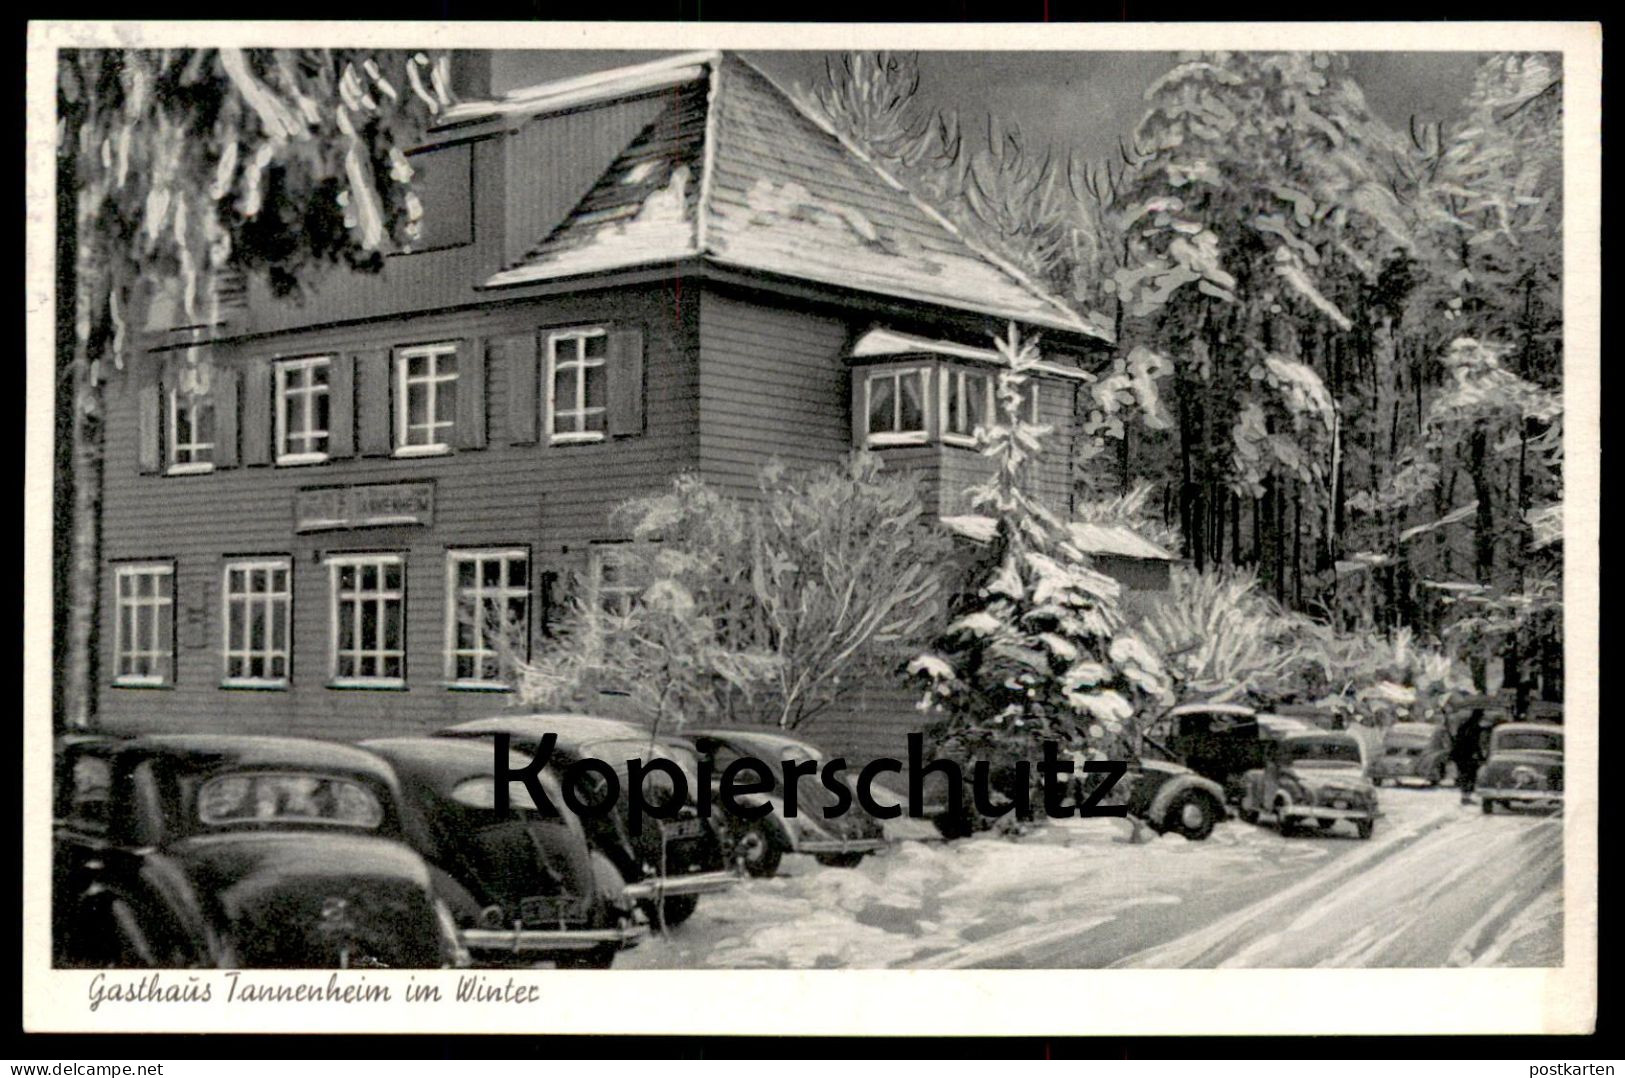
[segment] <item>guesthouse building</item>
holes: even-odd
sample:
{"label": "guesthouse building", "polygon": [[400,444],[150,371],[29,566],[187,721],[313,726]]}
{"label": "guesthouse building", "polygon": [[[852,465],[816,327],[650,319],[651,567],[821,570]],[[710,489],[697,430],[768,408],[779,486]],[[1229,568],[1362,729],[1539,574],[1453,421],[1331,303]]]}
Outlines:
{"label": "guesthouse building", "polygon": [[[832,463],[858,445],[919,474],[938,513],[963,512],[963,492],[984,466],[970,436],[989,406],[999,357],[989,344],[1012,323],[1043,340],[1032,414],[1054,430],[1038,468],[1037,489],[1064,516],[1072,496],[1081,395],[1111,335],[955,229],[742,57],[704,52],[451,105],[411,160],[424,210],[424,236],[373,276],[335,271],[301,301],[276,299],[255,282],[216,325],[157,334],[108,397],[97,723],[106,730],[207,730],[352,738],[433,728],[505,707],[494,642],[458,609],[501,609],[534,655],[568,595],[607,605],[627,600],[611,508],[689,471],[740,493],[754,490],[756,468],[774,455],[793,466]],[[816,732],[839,752],[892,755],[917,717],[901,689],[880,691]],[[903,708],[883,737],[873,716]]]}

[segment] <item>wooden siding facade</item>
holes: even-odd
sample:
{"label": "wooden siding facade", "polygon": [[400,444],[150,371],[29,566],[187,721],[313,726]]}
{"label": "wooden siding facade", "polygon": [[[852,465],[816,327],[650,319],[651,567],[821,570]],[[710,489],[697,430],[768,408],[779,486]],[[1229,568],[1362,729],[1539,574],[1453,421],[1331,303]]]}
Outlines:
{"label": "wooden siding facade", "polygon": [[[428,729],[506,708],[509,695],[450,686],[447,681],[447,553],[455,549],[523,548],[530,553],[531,648],[547,647],[545,625],[584,575],[592,544],[622,539],[609,522],[611,508],[690,469],[739,494],[754,491],[758,466],[775,455],[796,468],[836,463],[853,448],[851,343],[874,322],[874,311],[835,303],[813,304],[674,279],[663,285],[634,286],[245,337],[214,346],[219,415],[220,465],[203,475],[163,475],[157,437],[141,419],[176,354],[152,354],[110,398],[104,553],[106,559],[100,724],[108,730],[213,730],[353,738]],[[549,445],[546,430],[545,331],[583,325],[637,329],[643,341],[640,431],[589,445]],[[390,690],[332,686],[329,556],[364,552],[401,554],[405,560],[405,687]],[[227,561],[264,556],[287,557],[292,567],[291,677],[285,689],[223,687],[223,571]],[[442,455],[400,458],[392,454],[390,387],[367,389],[367,378],[395,378],[375,357],[403,345],[453,341],[477,366],[460,365],[459,390],[484,382],[476,415],[462,392],[454,450]],[[174,563],[175,667],[172,684],[158,689],[115,686],[113,577],[117,565],[147,560]],[[272,364],[280,358],[333,355],[330,394],[354,405],[331,409],[331,460],[311,465],[276,465]],[[296,494],[306,488],[428,481],[434,484],[433,522],[300,533],[294,520]],[[808,736],[858,761],[903,753],[905,734],[921,725],[914,692],[900,676],[866,688],[846,706],[821,717]],[[886,466],[914,470],[934,512],[964,511],[963,488],[985,476],[987,464],[974,450],[940,443],[879,449]],[[1070,488],[1073,381],[1043,378],[1040,419],[1056,428],[1041,468],[1043,494],[1060,511]]]}
{"label": "wooden siding facade", "polygon": [[[296,734],[344,739],[424,729],[489,713],[506,705],[506,694],[447,687],[447,551],[465,548],[524,548],[530,553],[531,647],[543,646],[548,600],[558,603],[585,567],[591,543],[617,538],[608,520],[610,508],[628,496],[661,488],[674,474],[697,467],[697,306],[680,306],[671,288],[646,287],[364,324],[321,328],[215,346],[216,384],[266,384],[266,369],[277,357],[356,356],[427,341],[457,342],[484,367],[483,448],[459,447],[443,455],[399,457],[358,440],[343,459],[335,430],[334,459],[307,465],[275,465],[273,449],[251,464],[180,476],[142,469],[140,403],[152,396],[162,357],[145,357],[121,392],[109,392],[104,537],[100,725],[113,731],[192,730]],[[551,445],[545,435],[545,365],[536,346],[537,368],[515,359],[550,328],[585,325],[638,329],[642,337],[645,387],[642,430],[591,444]],[[405,559],[405,688],[379,689],[331,688],[328,557],[365,552],[402,554]],[[222,688],[223,574],[226,561],[262,556],[287,557],[292,565],[291,677],[285,689]],[[175,666],[172,684],[158,689],[115,686],[113,575],[118,564],[147,561],[174,562]],[[294,518],[296,494],[307,488],[426,482],[434,486],[432,523],[299,532]],[[243,445],[268,443],[274,407],[243,405]],[[358,383],[354,389],[357,427],[375,430]]]}

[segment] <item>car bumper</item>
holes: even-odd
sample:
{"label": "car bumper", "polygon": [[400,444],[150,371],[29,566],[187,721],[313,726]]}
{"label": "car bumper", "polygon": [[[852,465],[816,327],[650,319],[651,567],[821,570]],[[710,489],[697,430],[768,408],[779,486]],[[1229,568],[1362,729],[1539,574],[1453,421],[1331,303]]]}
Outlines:
{"label": "car bumper", "polygon": [[1419,766],[1413,763],[1401,764],[1379,764],[1372,764],[1369,774],[1374,778],[1411,778],[1420,777],[1421,772]]}
{"label": "car bumper", "polygon": [[626,925],[615,929],[569,929],[547,930],[523,929],[466,929],[459,932],[460,941],[474,959],[511,956],[532,956],[592,950],[606,945],[624,949],[634,947],[647,933],[647,928],[640,925]]}
{"label": "car bumper", "polygon": [[884,848],[889,844],[884,838],[848,839],[814,838],[798,841],[795,852],[814,855],[862,853],[872,853]]}
{"label": "car bumper", "polygon": [[659,900],[664,898],[720,892],[730,889],[738,882],[740,876],[730,871],[714,871],[666,877],[658,877],[629,884],[623,889],[627,899],[638,902]]}
{"label": "car bumper", "polygon": [[1332,819],[1373,819],[1382,814],[1374,809],[1346,808],[1342,809],[1330,807],[1293,804],[1282,809],[1280,813],[1284,817],[1299,818]]}
{"label": "car bumper", "polygon": [[1551,802],[1562,804],[1564,798],[1563,791],[1541,790],[1533,790],[1526,788],[1501,788],[1480,786],[1473,791],[1482,799],[1502,801]]}

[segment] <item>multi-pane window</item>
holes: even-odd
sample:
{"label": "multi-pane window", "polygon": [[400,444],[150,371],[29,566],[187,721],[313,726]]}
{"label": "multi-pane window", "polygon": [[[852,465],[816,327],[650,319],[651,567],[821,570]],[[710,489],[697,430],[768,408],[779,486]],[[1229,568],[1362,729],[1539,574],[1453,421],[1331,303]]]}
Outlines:
{"label": "multi-pane window", "polygon": [[493,687],[503,686],[501,667],[504,650],[520,659],[528,658],[529,620],[529,556],[525,548],[453,551],[448,553],[447,678],[457,684]]}
{"label": "multi-pane window", "polygon": [[279,464],[311,463],[326,460],[328,453],[330,395],[329,391],[330,357],[321,356],[279,362],[276,366],[276,457]]}
{"label": "multi-pane window", "polygon": [[629,614],[648,584],[646,555],[648,548],[642,545],[624,543],[594,547],[589,558],[589,600],[591,608],[622,616]]}
{"label": "multi-pane window", "polygon": [[172,474],[212,470],[214,460],[215,414],[213,402],[205,396],[184,393],[177,389],[171,389],[169,397],[169,470]]}
{"label": "multi-pane window", "polygon": [[551,333],[548,339],[548,433],[551,442],[597,441],[605,437],[607,417],[607,332],[601,327]]}
{"label": "multi-pane window", "polygon": [[167,562],[118,566],[115,573],[114,684],[150,686],[171,684],[173,678],[174,620],[173,566]]}
{"label": "multi-pane window", "polygon": [[403,455],[444,452],[450,447],[455,424],[457,383],[457,348],[453,342],[401,349],[397,354],[396,419],[396,454]]}
{"label": "multi-pane window", "polygon": [[867,440],[870,445],[918,443],[926,440],[926,368],[885,369],[868,373],[865,380],[865,405]]}
{"label": "multi-pane window", "polygon": [[222,593],[224,681],[229,685],[276,687],[286,685],[289,677],[291,596],[291,563],[287,558],[232,561],[225,566]]}
{"label": "multi-pane window", "polygon": [[986,425],[993,409],[993,379],[988,373],[959,369],[948,369],[943,374],[943,440],[955,444],[974,445],[976,429]]}
{"label": "multi-pane window", "polygon": [[398,686],[405,681],[405,605],[404,558],[399,555],[381,555],[346,555],[329,558],[331,606],[331,675],[336,684]]}

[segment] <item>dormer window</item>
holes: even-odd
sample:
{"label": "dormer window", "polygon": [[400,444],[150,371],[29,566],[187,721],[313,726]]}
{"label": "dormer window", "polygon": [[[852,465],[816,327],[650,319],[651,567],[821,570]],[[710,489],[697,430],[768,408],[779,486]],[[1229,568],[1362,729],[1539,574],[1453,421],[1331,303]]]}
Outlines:
{"label": "dormer window", "polygon": [[927,388],[930,372],[930,366],[883,368],[864,372],[863,413],[866,419],[866,443],[871,446],[922,444],[928,441]]}

